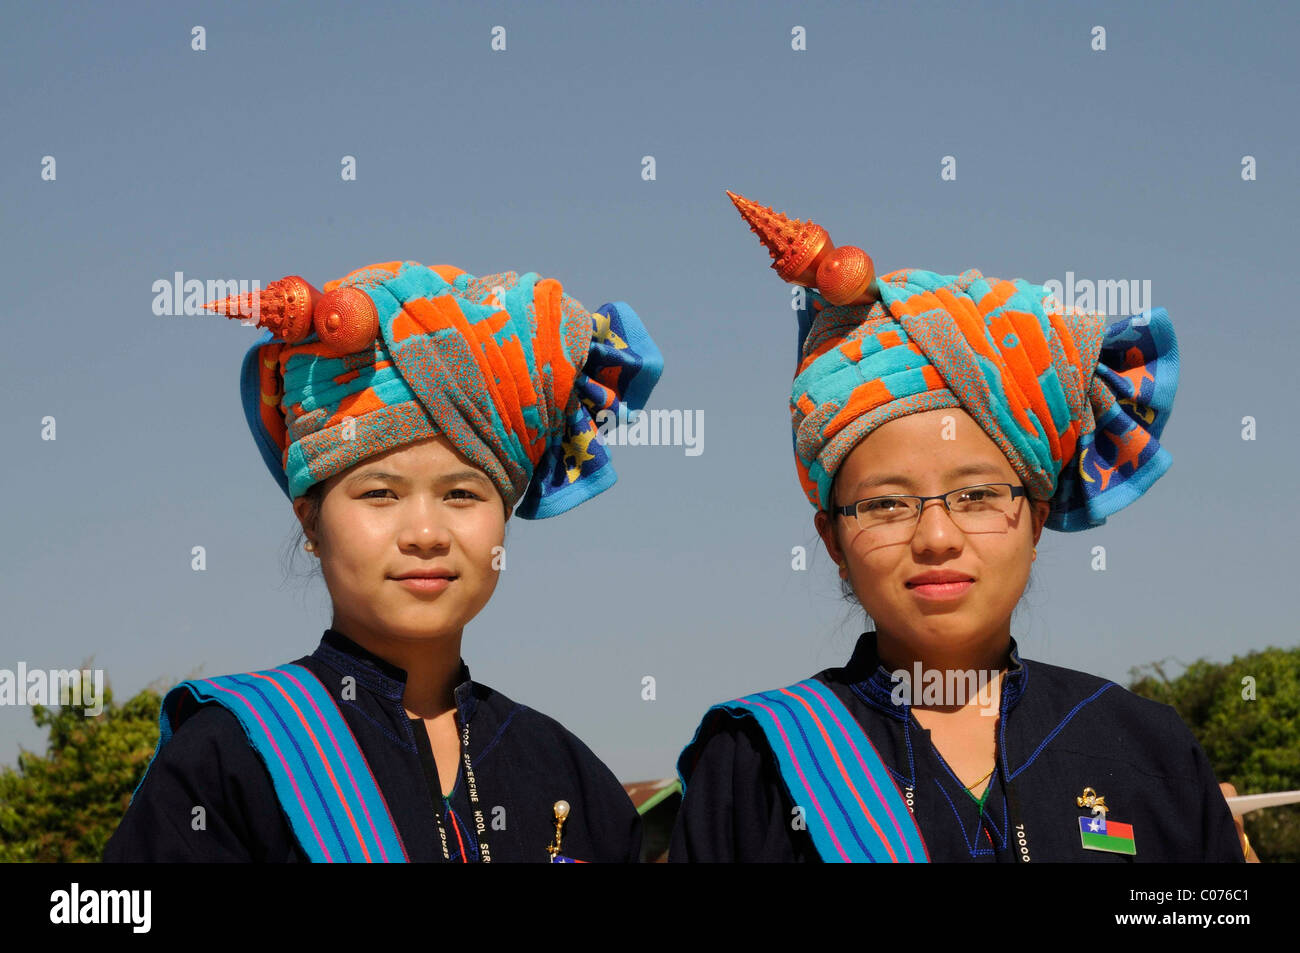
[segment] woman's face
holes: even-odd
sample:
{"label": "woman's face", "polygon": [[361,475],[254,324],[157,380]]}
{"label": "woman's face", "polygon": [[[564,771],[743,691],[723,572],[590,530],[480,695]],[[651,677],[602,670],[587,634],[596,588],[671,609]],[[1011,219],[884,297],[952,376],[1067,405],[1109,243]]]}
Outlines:
{"label": "woman's face", "polygon": [[[846,565],[847,576],[858,599],[883,635],[906,645],[918,655],[950,655],[975,650],[1010,632],[1010,616],[1027,583],[1035,546],[1051,505],[1045,501],[1031,502],[1023,497],[1013,499],[1009,517],[987,530],[963,534],[939,500],[927,502],[911,539],[881,544],[859,528],[854,517],[818,512],[817,529],[833,559]],[[964,410],[947,408],[899,417],[880,426],[858,444],[837,470],[832,502],[841,507],[867,497],[891,494],[935,495],[981,483],[1023,484],[998,447]],[[946,599],[927,598],[908,581],[934,570],[954,571],[975,580],[962,593]]]}
{"label": "woman's face", "polygon": [[[325,482],[316,534],[305,528],[313,541],[334,606],[334,627],[355,639],[419,641],[457,634],[488,603],[497,583],[506,514],[500,493],[485,473],[475,467],[442,436],[400,446],[364,460]],[[400,582],[397,577],[412,573],[442,573],[443,580],[420,584]],[[301,522],[306,517],[308,502],[300,498],[293,504]]]}

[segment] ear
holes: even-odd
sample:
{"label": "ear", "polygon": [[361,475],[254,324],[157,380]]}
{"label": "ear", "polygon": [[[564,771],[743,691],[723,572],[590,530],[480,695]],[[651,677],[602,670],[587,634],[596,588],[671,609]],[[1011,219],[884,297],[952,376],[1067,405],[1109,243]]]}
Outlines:
{"label": "ear", "polygon": [[1050,514],[1050,510],[1051,506],[1050,501],[1036,500],[1031,502],[1032,511],[1034,546],[1038,544],[1046,520]]}
{"label": "ear", "polygon": [[835,516],[823,510],[818,510],[814,518],[814,525],[828,553],[837,565],[842,565],[846,562],[842,550],[836,537]]}
{"label": "ear", "polygon": [[305,497],[299,497],[293,501],[293,508],[295,515],[303,529],[309,540],[314,543],[318,541],[313,539],[308,531],[306,521],[308,512],[311,504]]}

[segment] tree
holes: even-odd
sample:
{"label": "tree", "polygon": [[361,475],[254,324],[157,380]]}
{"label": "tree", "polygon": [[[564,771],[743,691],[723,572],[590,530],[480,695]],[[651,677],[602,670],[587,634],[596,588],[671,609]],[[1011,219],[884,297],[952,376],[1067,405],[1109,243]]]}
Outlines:
{"label": "tree", "polygon": [[157,691],[146,688],[122,706],[114,706],[111,688],[106,687],[103,711],[96,717],[87,716],[82,708],[33,706],[34,723],[50,729],[45,756],[25,751],[19,752],[17,769],[5,766],[0,771],[0,861],[73,862],[98,862],[154,752],[159,737],[158,716],[161,698]]}
{"label": "tree", "polygon": [[[1130,691],[1174,707],[1203,747],[1219,781],[1231,782],[1240,794],[1300,789],[1300,648],[1270,648],[1243,656],[1221,665],[1198,659],[1172,680],[1159,662],[1131,670]],[[1300,804],[1265,809],[1244,816],[1245,830],[1262,862],[1300,862]]]}

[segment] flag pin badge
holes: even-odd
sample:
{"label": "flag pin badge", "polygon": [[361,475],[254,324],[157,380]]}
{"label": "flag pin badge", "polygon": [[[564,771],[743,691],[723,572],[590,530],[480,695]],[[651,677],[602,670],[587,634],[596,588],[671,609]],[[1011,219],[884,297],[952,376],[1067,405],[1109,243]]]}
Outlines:
{"label": "flag pin badge", "polygon": [[1084,849],[1136,856],[1136,849],[1132,825],[1108,819],[1108,809],[1103,796],[1098,795],[1092,787],[1085,787],[1081,795],[1076,798],[1076,807],[1090,809],[1093,815],[1078,818],[1081,842]]}

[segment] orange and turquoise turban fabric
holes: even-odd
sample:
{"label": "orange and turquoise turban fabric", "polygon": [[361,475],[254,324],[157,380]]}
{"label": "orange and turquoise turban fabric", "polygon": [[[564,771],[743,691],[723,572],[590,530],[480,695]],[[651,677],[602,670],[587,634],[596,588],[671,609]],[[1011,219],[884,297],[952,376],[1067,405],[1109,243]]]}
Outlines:
{"label": "orange and turquoise turban fabric", "polygon": [[606,448],[598,436],[598,414],[641,411],[662,370],[662,357],[634,309],[620,300],[589,312],[554,279],[508,271],[476,277],[456,268],[405,261],[369,265],[316,289],[299,276],[286,277],[258,291],[206,305],[232,317],[254,318],[267,331],[247,351],[240,376],[245,417],[266,465],[289,500],[368,457],[403,444],[441,435],[491,478],[509,509],[528,519],[557,516],[601,492],[617,480]]}
{"label": "orange and turquoise turban fabric", "polygon": [[796,464],[801,485],[812,505],[829,510],[835,472],[855,445],[883,423],[908,414],[949,407],[964,409],[1000,448],[1033,499],[1051,501],[1046,527],[1071,532],[1096,526],[1143,494],[1171,466],[1172,456],[1158,441],[1171,412],[1178,380],[1178,348],[1172,324],[1163,307],[1111,321],[1101,314],[1064,313],[1045,287],[1024,280],[987,278],[974,268],[954,276],[907,268],[876,277],[871,259],[854,246],[835,248],[821,226],[788,218],[732,193],[727,193],[772,254],[773,266],[783,279],[809,287],[799,314],[798,363],[790,398]]}

